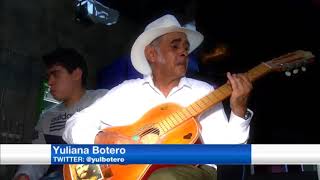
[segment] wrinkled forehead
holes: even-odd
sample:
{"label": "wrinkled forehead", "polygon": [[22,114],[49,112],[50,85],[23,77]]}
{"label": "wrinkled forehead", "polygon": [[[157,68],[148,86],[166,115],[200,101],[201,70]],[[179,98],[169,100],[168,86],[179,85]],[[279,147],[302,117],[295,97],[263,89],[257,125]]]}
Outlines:
{"label": "wrinkled forehead", "polygon": [[188,41],[187,36],[184,32],[169,32],[171,33],[167,33],[163,35],[164,38],[171,39],[180,39],[184,41]]}
{"label": "wrinkled forehead", "polygon": [[186,34],[182,32],[172,32],[174,33],[170,33],[166,34],[166,35],[168,42],[172,44],[173,42],[173,44],[178,43],[179,45],[179,43],[183,44],[187,46],[190,46],[190,44]]}
{"label": "wrinkled forehead", "polygon": [[169,43],[179,43],[186,44],[188,47],[190,44],[189,42],[186,34],[182,32],[172,32],[165,34],[159,38],[161,38],[161,40],[167,41]]}

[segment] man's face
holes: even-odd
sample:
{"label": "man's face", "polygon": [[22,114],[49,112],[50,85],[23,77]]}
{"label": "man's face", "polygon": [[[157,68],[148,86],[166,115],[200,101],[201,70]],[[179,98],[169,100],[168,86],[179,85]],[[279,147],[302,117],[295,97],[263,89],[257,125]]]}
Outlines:
{"label": "man's face", "polygon": [[48,84],[50,87],[50,92],[55,99],[59,101],[63,101],[70,97],[72,93],[74,81],[73,80],[73,73],[69,73],[63,66],[58,65],[54,65],[48,69],[47,70]]}
{"label": "man's face", "polygon": [[172,32],[174,33],[169,33],[162,36],[159,43],[159,52],[154,63],[155,67],[160,73],[162,75],[170,77],[177,78],[183,77],[186,73],[188,63],[188,59],[189,43],[185,34],[180,32]]}

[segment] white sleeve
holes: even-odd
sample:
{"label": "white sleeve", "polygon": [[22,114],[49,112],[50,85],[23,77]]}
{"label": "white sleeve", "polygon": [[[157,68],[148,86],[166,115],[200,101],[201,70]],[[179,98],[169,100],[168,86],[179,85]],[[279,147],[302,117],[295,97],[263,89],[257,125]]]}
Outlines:
{"label": "white sleeve", "polygon": [[101,124],[102,119],[106,117],[109,107],[107,106],[111,106],[108,94],[106,94],[106,95],[102,97],[93,103],[93,104],[79,112],[76,113],[68,119],[66,123],[64,132],[62,138],[69,144],[93,144],[95,139],[96,134],[101,130],[102,122]]}
{"label": "white sleeve", "polygon": [[249,138],[250,124],[253,114],[253,112],[249,109],[247,109],[247,112],[250,114],[248,118],[249,119],[245,119],[240,117],[236,115],[232,112],[231,113],[228,126],[228,131],[230,143],[235,144],[245,144]]}
{"label": "white sleeve", "polygon": [[67,120],[66,123],[63,135],[63,140],[69,144],[93,144],[96,136],[102,129],[110,126],[108,122],[110,118],[114,118],[113,113],[113,109],[120,109],[123,102],[121,98],[125,98],[130,94],[131,89],[127,87],[123,88],[125,81],[123,83],[115,87],[110,90],[103,90],[102,92],[103,96],[99,98],[92,104],[88,107],[76,113]]}

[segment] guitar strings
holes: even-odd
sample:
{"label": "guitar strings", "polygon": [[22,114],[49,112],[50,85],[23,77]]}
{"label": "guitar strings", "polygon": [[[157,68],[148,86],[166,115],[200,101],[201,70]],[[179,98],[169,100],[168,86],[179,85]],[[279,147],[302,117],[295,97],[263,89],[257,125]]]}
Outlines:
{"label": "guitar strings", "polygon": [[[193,117],[200,112],[195,107],[199,107],[201,112],[201,109],[203,109],[199,103],[201,102],[206,106],[210,106],[215,102],[220,99],[223,99],[224,97],[221,98],[221,95],[217,94],[220,93],[224,96],[229,94],[231,89],[231,86],[226,84],[205,96],[189,106],[178,111],[172,113],[166,117],[162,119],[157,123],[151,126],[150,129],[153,129],[147,133],[152,133],[157,134],[158,131],[159,133],[160,138],[163,134],[164,134],[169,131],[176,126],[180,124],[187,119],[189,119]],[[252,75],[256,75],[256,72],[259,72],[264,67],[259,66],[255,68],[248,72],[247,71],[248,76]],[[140,132],[137,135],[140,137],[146,132],[145,130]],[[188,113],[187,115],[182,111],[184,110]],[[207,99],[208,101],[207,102],[203,99]],[[182,117],[183,114],[186,117]],[[175,117],[179,117],[179,119],[177,118]],[[257,73],[260,74],[262,73]],[[225,91],[227,90],[228,92]],[[182,114],[181,116],[180,113]],[[161,134],[162,131],[162,135]]]}
{"label": "guitar strings", "polygon": [[[161,134],[161,130],[162,130],[163,134],[164,134],[169,131],[176,126],[180,124],[184,121],[185,121],[185,118],[181,118],[181,117],[178,113],[179,111],[177,111],[172,113],[152,126],[151,127],[150,129],[154,129],[148,133],[155,133],[159,130],[159,135],[162,136]],[[174,117],[175,112],[181,119],[181,121],[180,121]],[[174,126],[172,127],[166,120],[166,119],[170,119],[169,120]],[[145,131],[141,131],[143,132],[139,132],[138,135],[141,136]],[[191,115],[193,114],[185,108],[184,109]],[[162,122],[166,121],[168,125],[168,127]],[[161,126],[161,122],[165,128],[165,129]],[[180,111],[183,115],[184,114],[181,109]],[[173,122],[178,122],[177,124]],[[184,115],[187,117],[189,116]],[[160,130],[158,128],[162,129]],[[189,117],[190,118],[193,116]]]}

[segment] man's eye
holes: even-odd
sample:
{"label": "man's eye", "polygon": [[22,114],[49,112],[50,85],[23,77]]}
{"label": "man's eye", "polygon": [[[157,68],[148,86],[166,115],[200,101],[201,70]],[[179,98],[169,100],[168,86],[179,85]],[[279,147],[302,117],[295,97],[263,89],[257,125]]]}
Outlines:
{"label": "man's eye", "polygon": [[178,47],[178,45],[172,45],[173,50],[174,49],[177,49]]}

